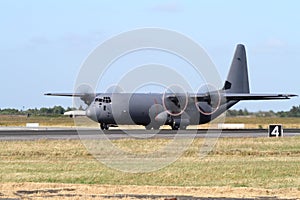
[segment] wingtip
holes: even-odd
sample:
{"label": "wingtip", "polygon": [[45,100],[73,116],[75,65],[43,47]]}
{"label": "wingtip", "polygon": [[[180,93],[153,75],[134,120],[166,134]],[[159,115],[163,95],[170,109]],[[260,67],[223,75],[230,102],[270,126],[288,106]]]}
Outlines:
{"label": "wingtip", "polygon": [[298,95],[296,94],[290,94],[287,96],[292,97],[298,97]]}
{"label": "wingtip", "polygon": [[286,99],[290,99],[294,97],[298,97],[298,95],[296,94],[286,94],[285,97]]}

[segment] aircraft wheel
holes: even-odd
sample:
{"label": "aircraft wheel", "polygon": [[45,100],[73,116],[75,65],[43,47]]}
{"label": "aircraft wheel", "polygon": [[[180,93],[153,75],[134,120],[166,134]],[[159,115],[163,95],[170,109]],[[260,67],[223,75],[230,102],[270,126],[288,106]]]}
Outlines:
{"label": "aircraft wheel", "polygon": [[157,130],[161,127],[158,125],[148,125],[144,127],[147,129],[145,130],[152,130],[150,129]]}
{"label": "aircraft wheel", "polygon": [[101,130],[108,130],[109,128],[109,126],[107,124],[103,123],[101,123],[100,126]]}
{"label": "aircraft wheel", "polygon": [[171,126],[172,128],[172,130],[178,130],[179,128],[179,126],[175,124]]}
{"label": "aircraft wheel", "polygon": [[101,122],[100,127],[101,128],[99,129],[104,130],[104,128],[105,128],[103,124]]}

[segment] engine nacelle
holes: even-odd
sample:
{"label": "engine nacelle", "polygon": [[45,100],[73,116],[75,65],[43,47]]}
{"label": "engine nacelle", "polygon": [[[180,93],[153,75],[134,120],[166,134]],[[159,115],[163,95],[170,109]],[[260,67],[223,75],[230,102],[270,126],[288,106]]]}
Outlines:
{"label": "engine nacelle", "polygon": [[188,95],[186,91],[185,93],[185,90],[179,86],[175,85],[171,85],[173,86],[168,87],[163,94],[162,101],[163,106],[165,111],[167,111],[169,115],[174,116],[179,116],[184,113],[185,110],[188,104]]}
{"label": "engine nacelle", "polygon": [[201,100],[195,100],[195,104],[198,111],[205,115],[210,115],[217,111],[220,106],[221,105],[227,102],[226,98],[224,97],[223,93],[220,93],[220,91],[213,91],[211,92],[207,92],[206,95],[203,96]]}

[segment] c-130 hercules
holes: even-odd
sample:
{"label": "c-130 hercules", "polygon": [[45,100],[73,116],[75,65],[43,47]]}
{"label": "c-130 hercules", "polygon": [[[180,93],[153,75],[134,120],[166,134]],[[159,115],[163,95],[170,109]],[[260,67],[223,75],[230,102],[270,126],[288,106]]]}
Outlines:
{"label": "c-130 hercules", "polygon": [[79,97],[89,106],[86,110],[86,116],[99,123],[102,130],[108,130],[110,126],[125,125],[143,125],[147,129],[158,129],[162,125],[170,125],[173,130],[184,129],[189,125],[195,125],[207,123],[216,118],[224,112],[240,101],[245,100],[275,100],[288,99],[298,95],[292,94],[256,94],[250,93],[246,55],[245,46],[238,43],[229,72],[223,88],[218,90],[202,93],[191,94],[183,93],[100,93],[96,94],[80,93],[47,93],[44,95],[57,96]]}

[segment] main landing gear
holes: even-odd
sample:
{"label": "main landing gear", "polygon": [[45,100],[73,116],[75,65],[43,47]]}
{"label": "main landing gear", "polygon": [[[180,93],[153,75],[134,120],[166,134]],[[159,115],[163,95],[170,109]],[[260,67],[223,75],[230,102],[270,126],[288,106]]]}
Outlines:
{"label": "main landing gear", "polygon": [[174,130],[180,130],[178,129],[182,130],[186,130],[186,127],[188,126],[181,125],[180,127],[180,124],[174,123],[171,125],[170,125],[173,131]]}
{"label": "main landing gear", "polygon": [[157,130],[160,128],[160,125],[146,125],[145,128],[147,130],[152,130],[150,129]]}
{"label": "main landing gear", "polygon": [[108,130],[109,128],[109,126],[107,124],[103,123],[100,124],[100,129],[103,130]]}

